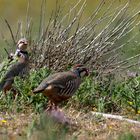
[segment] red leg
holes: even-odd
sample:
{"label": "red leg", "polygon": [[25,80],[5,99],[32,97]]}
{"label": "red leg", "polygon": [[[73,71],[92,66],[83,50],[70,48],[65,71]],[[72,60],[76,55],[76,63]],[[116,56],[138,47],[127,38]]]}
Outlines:
{"label": "red leg", "polygon": [[53,102],[49,100],[46,111],[49,111],[53,109]]}
{"label": "red leg", "polygon": [[57,104],[54,104],[54,109],[56,110],[60,109],[59,108]]}

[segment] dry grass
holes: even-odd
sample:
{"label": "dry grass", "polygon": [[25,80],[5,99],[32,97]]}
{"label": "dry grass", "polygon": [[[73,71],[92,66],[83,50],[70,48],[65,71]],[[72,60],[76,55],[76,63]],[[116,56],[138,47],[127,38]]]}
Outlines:
{"label": "dry grass", "polygon": [[36,118],[37,118],[38,114],[37,116],[36,114],[32,112],[30,108],[28,108],[26,112],[22,113],[13,112],[15,113],[1,112],[0,115],[0,140],[16,140],[21,137],[26,137],[26,134],[28,129],[27,129],[30,123]]}
{"label": "dry grass", "polygon": [[77,125],[77,127],[72,134],[72,136],[76,136],[78,140],[94,140],[92,139],[101,140],[113,140],[117,139],[119,135],[126,133],[132,133],[137,139],[140,138],[140,127],[139,125],[131,124],[128,123],[123,121],[120,121],[112,119],[107,119],[97,116],[98,117],[94,117],[89,113],[91,112],[84,114],[86,113],[76,111],[72,108],[69,108],[67,112],[70,118],[73,118]]}
{"label": "dry grass", "polygon": [[[107,119],[103,118],[100,116],[94,117],[90,115],[90,111],[89,113],[80,112],[72,108],[67,108],[69,109],[63,109],[69,118],[73,121],[73,125],[69,126],[69,130],[66,134],[66,139],[72,140],[70,139],[74,138],[78,140],[95,140],[93,139],[100,140],[114,140],[118,139],[118,137],[124,134],[129,134],[129,133],[134,136],[137,140],[140,138],[140,126],[135,124],[130,124],[126,122],[112,119]],[[0,121],[0,134],[1,138],[0,140],[17,140],[19,139],[26,140],[29,128],[33,120],[37,119],[38,121],[39,115],[34,113],[30,110],[29,112],[23,113],[17,114],[19,113],[13,114],[9,113],[11,114],[1,113],[0,115],[2,119],[3,117],[6,122],[4,122]],[[34,138],[38,135],[39,136],[44,134],[43,131],[35,131],[35,132],[30,139]],[[46,124],[47,126],[47,121]],[[40,139],[35,139],[38,140]]]}

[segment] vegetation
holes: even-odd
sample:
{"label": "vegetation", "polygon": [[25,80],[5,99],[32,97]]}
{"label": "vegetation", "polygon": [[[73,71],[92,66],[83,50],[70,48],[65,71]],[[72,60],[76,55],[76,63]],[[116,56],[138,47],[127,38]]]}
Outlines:
{"label": "vegetation", "polygon": [[[7,20],[5,22],[10,32],[13,43],[10,45],[15,45],[17,40],[21,37],[25,36],[29,41],[30,63],[30,73],[23,79],[16,77],[13,86],[17,89],[18,95],[14,96],[10,90],[5,97],[1,91],[0,96],[1,100],[0,105],[1,116],[0,123],[3,139],[33,139],[42,140],[47,138],[49,140],[62,139],[88,139],[89,140],[94,138],[101,139],[105,138],[120,139],[138,139],[140,134],[136,132],[140,130],[136,123],[136,125],[126,123],[115,120],[106,119],[100,116],[94,116],[90,115],[90,111],[118,114],[134,120],[140,120],[140,96],[139,92],[140,76],[136,74],[126,74],[129,67],[131,71],[137,69],[139,64],[137,51],[132,53],[130,46],[135,42],[135,46],[138,47],[139,43],[137,40],[139,35],[138,28],[140,23],[139,20],[139,12],[136,7],[130,14],[131,7],[131,3],[127,2],[114,8],[114,1],[111,1],[105,9],[105,0],[101,1],[98,6],[93,12],[90,17],[84,20],[82,18],[86,5],[86,1],[80,0],[63,15],[62,10],[65,10],[65,4],[60,6],[57,2],[56,5],[56,9],[52,13],[49,20],[46,24],[45,9],[46,0],[42,0],[39,26],[35,36],[35,32],[32,20],[30,16],[30,2],[28,2],[26,24],[20,23],[19,22],[17,30],[15,33]],[[80,88],[77,92],[67,104],[65,103],[61,106],[68,116],[71,117],[74,124],[67,126],[62,125],[55,122],[43,115],[41,115],[47,103],[47,99],[41,94],[34,95],[32,91],[42,80],[50,74],[59,71],[64,71],[70,69],[72,65],[77,63],[81,63],[89,67],[90,72],[90,76],[83,80]],[[9,46],[9,41],[3,36],[5,43]],[[126,134],[122,135],[123,131]],[[11,130],[11,124],[13,125]]]}
{"label": "vegetation", "polygon": [[[106,122],[102,117],[93,117],[90,115],[88,116],[89,112],[92,111],[103,112],[108,113],[119,114],[127,117],[132,119],[139,120],[140,106],[139,102],[134,99],[139,99],[140,95],[136,94],[138,90],[137,87],[140,79],[137,77],[120,82],[116,81],[115,79],[107,79],[103,82],[96,82],[90,77],[85,79],[80,88],[72,99],[66,104],[62,104],[63,108],[67,114],[69,116],[74,119],[70,114],[74,111],[74,115],[77,116],[78,113],[81,112],[81,114],[87,115],[89,118],[88,124],[93,121],[93,126],[99,125],[99,122],[106,123],[110,128],[110,123]],[[20,94],[15,97],[9,92],[6,97],[2,96],[2,92],[1,95],[2,100],[0,103],[0,109],[3,113],[4,110],[10,114],[10,112],[22,114],[27,114],[27,116],[33,113],[35,119],[28,119],[33,123],[28,126],[30,128],[24,130],[21,135],[31,137],[28,139],[34,139],[34,137],[38,137],[38,139],[43,139],[47,138],[54,139],[58,135],[64,139],[69,137],[71,140],[70,134],[73,133],[73,140],[75,136],[74,131],[75,128],[78,132],[80,123],[84,123],[85,117],[81,115],[77,118],[78,122],[78,126],[72,126],[72,128],[67,127],[56,123],[51,120],[45,116],[39,117],[39,113],[43,112],[45,108],[47,103],[47,99],[41,94],[33,95],[32,91],[40,82],[43,78],[50,74],[50,71],[45,68],[41,68],[40,70],[31,71],[29,75],[24,80],[17,77],[15,81],[14,85]],[[26,125],[30,122],[24,122]],[[120,123],[119,124],[120,129],[122,129]],[[128,126],[124,122],[124,126]],[[75,119],[72,121],[76,123]],[[115,137],[115,132],[113,132],[113,133]],[[6,117],[3,115],[4,119]],[[6,119],[8,123],[8,121],[10,120]],[[51,123],[53,125],[50,127]],[[75,135],[78,137],[78,134]],[[17,125],[17,129],[19,129]],[[92,135],[91,137],[93,137],[93,133]],[[113,82],[108,81],[110,80]],[[107,131],[109,130],[104,130]],[[115,130],[110,130],[113,131]],[[126,136],[121,136],[124,137]],[[40,118],[40,122],[39,119]],[[21,134],[21,130],[20,131]]]}

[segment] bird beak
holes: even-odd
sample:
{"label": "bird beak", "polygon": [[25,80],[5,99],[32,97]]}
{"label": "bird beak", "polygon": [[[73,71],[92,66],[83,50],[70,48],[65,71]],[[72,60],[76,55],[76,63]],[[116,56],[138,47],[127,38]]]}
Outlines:
{"label": "bird beak", "polygon": [[89,76],[90,74],[90,73],[88,69],[86,69],[86,76]]}
{"label": "bird beak", "polygon": [[28,45],[28,42],[24,42],[24,45]]}

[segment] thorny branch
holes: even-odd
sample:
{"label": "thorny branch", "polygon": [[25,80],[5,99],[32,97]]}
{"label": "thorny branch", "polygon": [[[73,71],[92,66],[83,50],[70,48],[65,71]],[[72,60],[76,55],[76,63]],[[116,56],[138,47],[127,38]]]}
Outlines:
{"label": "thorny branch", "polygon": [[[30,3],[28,3],[27,11],[26,24],[26,33],[21,33],[27,35],[27,38],[30,39],[30,50],[33,52],[30,59],[32,68],[48,67],[56,71],[65,70],[67,67],[77,63],[82,63],[86,65],[90,68],[90,72],[94,69],[102,74],[107,71],[114,73],[116,70],[128,68],[133,65],[128,62],[134,60],[135,67],[138,63],[139,54],[137,54],[128,58],[121,57],[122,51],[132,42],[139,36],[139,32],[135,32],[138,30],[140,24],[140,20],[138,8],[131,10],[131,1],[127,2],[123,5],[120,4],[118,7],[112,8],[115,4],[115,0],[106,5],[105,0],[102,0],[88,18],[83,20],[82,18],[86,4],[86,0],[78,0],[72,7],[67,9],[67,7],[63,5],[59,5],[57,0],[56,8],[51,14],[47,24],[45,20],[45,15],[46,10],[44,6],[47,1],[43,0],[42,1],[40,13],[40,21],[38,35],[37,39],[33,39],[34,36],[32,34],[33,23],[29,15],[29,11]],[[14,42],[18,37],[21,31],[22,23],[18,23],[18,28],[16,33],[16,37],[14,39],[13,33],[9,24],[6,19],[6,23],[11,33],[12,38]],[[62,9],[67,13],[63,14]],[[103,7],[106,10],[102,11]],[[67,4],[70,1],[66,1]],[[136,42],[139,44],[139,41]]]}

